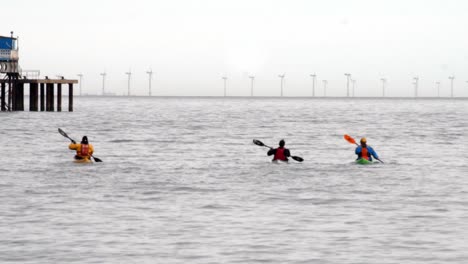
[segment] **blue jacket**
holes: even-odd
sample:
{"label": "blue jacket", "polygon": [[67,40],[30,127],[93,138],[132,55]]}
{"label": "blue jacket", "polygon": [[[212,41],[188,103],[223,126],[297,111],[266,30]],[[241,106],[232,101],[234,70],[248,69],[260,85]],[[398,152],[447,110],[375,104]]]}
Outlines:
{"label": "blue jacket", "polygon": [[[370,154],[369,160],[372,161],[372,157],[377,158],[375,159],[379,159],[378,154],[374,151],[372,147],[368,146],[367,145],[368,154]],[[361,156],[362,148],[361,146],[358,146],[355,151],[355,154],[358,155],[358,159],[360,159],[362,155]]]}

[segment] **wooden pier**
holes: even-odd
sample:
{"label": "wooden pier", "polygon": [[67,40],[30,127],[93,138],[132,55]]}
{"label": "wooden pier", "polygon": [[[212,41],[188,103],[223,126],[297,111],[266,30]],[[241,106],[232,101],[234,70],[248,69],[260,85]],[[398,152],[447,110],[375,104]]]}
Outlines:
{"label": "wooden pier", "polygon": [[[45,79],[39,79],[39,71],[23,71],[19,65],[18,42],[18,38],[14,36],[13,31],[10,31],[11,36],[0,36],[0,111],[24,111],[24,96],[25,84],[29,86],[30,92],[29,101],[29,111],[46,111],[51,112],[55,111],[54,93],[56,85],[57,97],[57,101],[56,108],[58,112],[62,111],[62,85],[68,85],[69,93],[68,111],[73,112],[73,85],[79,82],[76,80],[72,80],[61,77],[61,79],[49,79],[46,75]],[[33,72],[37,73],[33,77],[28,76],[28,72]]]}
{"label": "wooden pier", "polygon": [[55,91],[57,91],[57,99],[56,108],[58,112],[62,112],[62,85],[68,85],[68,111],[73,112],[73,84],[78,83],[78,80],[62,79],[31,79],[9,78],[4,79],[0,79],[0,99],[1,105],[0,107],[1,111],[24,111],[24,94],[25,84],[29,85],[30,93],[29,100],[29,111],[44,111],[51,112],[55,111],[55,104],[54,100],[55,96]]}

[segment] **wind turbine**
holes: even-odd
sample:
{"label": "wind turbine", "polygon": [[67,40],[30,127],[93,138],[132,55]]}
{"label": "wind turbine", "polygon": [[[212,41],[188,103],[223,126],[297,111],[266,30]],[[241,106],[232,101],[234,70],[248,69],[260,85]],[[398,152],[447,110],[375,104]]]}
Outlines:
{"label": "wind turbine", "polygon": [[413,80],[415,81],[414,84],[414,89],[415,97],[418,97],[418,89],[419,77],[414,77]]}
{"label": "wind turbine", "polygon": [[382,78],[380,79],[382,82],[382,97],[385,97],[386,82],[387,82],[386,78]]}
{"label": "wind turbine", "polygon": [[285,75],[284,73],[277,76],[279,77],[281,81],[280,86],[281,84],[281,98],[283,95],[283,84]]}
{"label": "wind turbine", "polygon": [[440,86],[441,82],[439,81],[436,82],[437,88],[437,97],[440,97]]}
{"label": "wind turbine", "polygon": [[79,77],[80,81],[79,80],[80,87],[79,85],[80,92],[80,96],[82,96],[82,81],[83,73],[82,75],[81,73],[76,75]]}
{"label": "wind turbine", "polygon": [[151,83],[153,72],[151,68],[150,71],[145,72],[149,75],[149,96],[152,96]]}
{"label": "wind turbine", "polygon": [[310,74],[310,77],[312,77],[312,97],[315,97],[315,88],[316,78],[316,74],[314,73],[315,74]]}
{"label": "wind turbine", "polygon": [[468,83],[468,81],[465,82]]}
{"label": "wind turbine", "polygon": [[327,95],[327,87],[328,81],[326,80],[322,80],[323,84],[324,92],[324,97],[328,96]]}
{"label": "wind turbine", "polygon": [[130,91],[131,77],[131,70],[130,70],[124,74],[128,75],[128,96],[130,96]]}
{"label": "wind turbine", "polygon": [[105,72],[100,74],[101,75],[103,80],[102,85],[102,95],[105,95],[105,79],[107,74]]}
{"label": "wind turbine", "polygon": [[450,76],[448,77],[451,81],[451,97],[454,97],[454,92],[453,88],[455,87],[453,87],[455,76]]}
{"label": "wind turbine", "polygon": [[251,96],[253,96],[254,81],[255,77],[256,76],[251,75],[247,77],[250,78],[251,82]]}
{"label": "wind turbine", "polygon": [[226,92],[227,82],[227,78],[228,80],[227,76],[223,76],[222,78],[224,82],[224,97],[226,97]]}
{"label": "wind turbine", "polygon": [[347,77],[347,97],[351,96],[350,95],[349,86],[350,79],[351,77],[351,75],[352,74],[348,73],[343,74]]}

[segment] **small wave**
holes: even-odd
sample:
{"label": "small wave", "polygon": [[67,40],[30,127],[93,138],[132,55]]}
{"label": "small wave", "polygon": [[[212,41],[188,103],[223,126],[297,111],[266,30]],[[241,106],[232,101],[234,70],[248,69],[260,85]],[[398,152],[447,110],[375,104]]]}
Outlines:
{"label": "small wave", "polygon": [[177,187],[173,189],[172,190],[172,191],[181,192],[221,192],[226,190],[224,189],[217,189],[213,188],[213,189],[206,188],[188,187]]}
{"label": "small wave", "polygon": [[407,216],[408,218],[419,219],[427,219],[438,218],[442,218],[445,216],[441,215],[428,214],[426,215],[411,215]]}
{"label": "small wave", "polygon": [[144,142],[149,140],[140,140],[124,139],[117,139],[115,140],[111,140],[108,142],[113,143],[121,143],[136,142]]}
{"label": "small wave", "polygon": [[220,205],[210,204],[208,205],[202,206],[201,209],[224,209],[225,207]]}
{"label": "small wave", "polygon": [[308,198],[304,199],[299,199],[299,201],[304,202],[309,202],[316,205],[329,204],[336,204],[348,202],[350,200],[344,199],[335,198],[329,199],[315,199]]}
{"label": "small wave", "polygon": [[132,142],[135,140],[127,140],[121,139],[123,140],[112,140],[108,142],[115,143],[121,143],[128,142]]}
{"label": "small wave", "polygon": [[161,191],[146,191],[141,194],[146,196],[147,195],[156,195],[161,194]]}
{"label": "small wave", "polygon": [[[141,197],[143,198],[139,198],[136,200],[143,201],[153,201],[151,202],[158,201],[163,201],[163,198],[159,197]],[[138,209],[138,207],[135,208]],[[147,207],[146,209],[148,209]]]}

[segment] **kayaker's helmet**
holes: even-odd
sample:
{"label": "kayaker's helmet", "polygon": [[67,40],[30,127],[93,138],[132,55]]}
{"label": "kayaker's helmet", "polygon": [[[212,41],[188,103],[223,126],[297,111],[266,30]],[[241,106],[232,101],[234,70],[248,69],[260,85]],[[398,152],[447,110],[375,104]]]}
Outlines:
{"label": "kayaker's helmet", "polygon": [[360,143],[362,144],[366,144],[367,142],[366,138],[364,136],[362,139],[361,137]]}
{"label": "kayaker's helmet", "polygon": [[88,144],[88,140],[87,136],[83,136],[81,143],[82,144]]}
{"label": "kayaker's helmet", "polygon": [[280,147],[284,147],[285,143],[284,139],[283,139],[279,141],[279,145]]}

